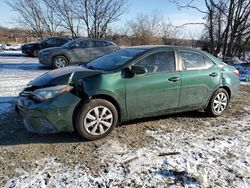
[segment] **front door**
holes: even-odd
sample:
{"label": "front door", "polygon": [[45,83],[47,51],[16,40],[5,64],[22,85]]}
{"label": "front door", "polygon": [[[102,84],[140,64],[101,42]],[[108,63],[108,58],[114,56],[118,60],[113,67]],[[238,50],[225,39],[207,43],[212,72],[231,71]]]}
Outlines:
{"label": "front door", "polygon": [[137,118],[141,117],[159,115],[178,110],[179,99],[180,85],[181,82],[180,77],[180,72],[177,72],[175,66],[174,52],[170,50],[161,50],[147,55],[142,59],[137,62],[136,65],[144,66],[147,70],[147,73],[143,75],[136,75],[131,78],[125,78],[126,96],[126,101],[127,113],[129,118]]}

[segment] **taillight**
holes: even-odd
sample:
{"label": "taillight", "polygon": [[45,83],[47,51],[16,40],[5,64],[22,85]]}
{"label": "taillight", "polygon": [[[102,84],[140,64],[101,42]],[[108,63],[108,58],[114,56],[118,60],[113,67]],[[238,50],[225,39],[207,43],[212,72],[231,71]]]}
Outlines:
{"label": "taillight", "polygon": [[239,71],[236,69],[234,69],[233,72],[236,77],[239,77]]}

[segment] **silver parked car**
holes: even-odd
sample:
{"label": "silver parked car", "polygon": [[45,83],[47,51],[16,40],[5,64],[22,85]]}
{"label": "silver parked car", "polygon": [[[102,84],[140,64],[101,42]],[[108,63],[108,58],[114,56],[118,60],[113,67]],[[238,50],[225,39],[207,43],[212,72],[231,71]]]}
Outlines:
{"label": "silver parked car", "polygon": [[72,64],[87,63],[92,60],[102,56],[108,53],[118,50],[119,48],[116,44],[110,41],[97,39],[86,39],[80,38],[82,39],[75,39],[67,43],[60,47],[48,48],[40,51],[38,55],[39,61],[42,64],[55,68],[61,68],[69,65]]}

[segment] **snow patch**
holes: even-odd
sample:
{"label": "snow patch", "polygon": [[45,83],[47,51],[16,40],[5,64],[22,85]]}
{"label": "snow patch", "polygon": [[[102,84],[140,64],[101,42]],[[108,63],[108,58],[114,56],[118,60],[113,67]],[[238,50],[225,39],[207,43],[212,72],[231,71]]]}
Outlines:
{"label": "snow patch", "polygon": [[[250,187],[250,167],[249,163],[250,159],[250,143],[249,139],[250,129],[250,116],[246,115],[243,119],[239,120],[235,119],[216,126],[212,126],[202,128],[195,131],[182,128],[169,132],[166,132],[160,128],[157,130],[148,130],[144,132],[152,138],[152,142],[146,147],[136,149],[132,149],[128,146],[116,140],[109,141],[100,147],[96,149],[96,156],[92,159],[98,162],[99,166],[98,172],[94,173],[84,165],[79,163],[74,166],[67,166],[57,161],[56,158],[48,158],[37,162],[38,166],[34,171],[25,172],[21,169],[17,169],[20,175],[8,181],[5,187],[62,187],[66,186],[73,187],[127,187],[184,187]],[[250,108],[246,107],[243,112],[248,114]]]}

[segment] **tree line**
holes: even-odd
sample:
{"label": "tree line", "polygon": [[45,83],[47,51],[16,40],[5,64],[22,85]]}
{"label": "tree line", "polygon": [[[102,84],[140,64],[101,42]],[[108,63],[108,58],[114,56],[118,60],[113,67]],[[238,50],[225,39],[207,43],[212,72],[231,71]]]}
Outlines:
{"label": "tree line", "polygon": [[38,0],[10,0],[6,2],[12,9],[18,13],[18,18],[14,19],[18,24],[24,28],[29,29],[33,33],[40,38],[44,38],[44,32],[52,36],[59,32],[64,31],[70,34],[72,38],[76,38],[84,32],[87,32],[88,37],[98,38],[102,38],[106,35],[109,25],[118,19],[127,9],[127,0]]}
{"label": "tree line", "polygon": [[112,27],[115,22],[129,9],[128,0],[10,0],[5,2],[14,9],[18,14],[16,21],[19,25],[28,30],[39,38],[43,38],[46,34],[51,36],[61,33],[67,33],[73,38],[81,36],[85,36],[93,38],[108,38],[125,39],[129,41],[131,45],[159,44],[166,44],[183,45],[187,44],[187,40],[182,39],[191,37],[185,35],[184,28],[186,25],[199,24],[203,25],[204,29],[202,35],[199,40],[188,40],[188,44],[194,46],[198,45],[207,47],[209,52],[217,56],[220,52],[224,56],[240,55],[244,51],[250,50],[250,0],[204,0],[205,8],[201,9],[201,7],[195,5],[195,1],[191,0],[184,4],[177,0],[168,0],[176,4],[179,9],[192,9],[199,12],[203,15],[204,22],[200,23],[194,22],[186,23],[181,26],[175,26],[168,20],[163,20],[160,12],[154,11],[150,14],[139,14],[134,18],[126,22],[125,26],[114,31]]}
{"label": "tree line", "polygon": [[181,9],[187,8],[196,10],[204,15],[205,23],[187,23],[184,25],[193,24],[200,24],[204,25],[204,31],[201,39],[204,43],[209,49],[212,54],[216,55],[221,52],[222,56],[226,56],[239,55],[243,52],[250,49],[250,0],[204,0],[205,4],[205,9],[201,9],[201,8],[195,5],[195,1],[192,0],[185,4],[181,4],[178,0],[171,0]]}

